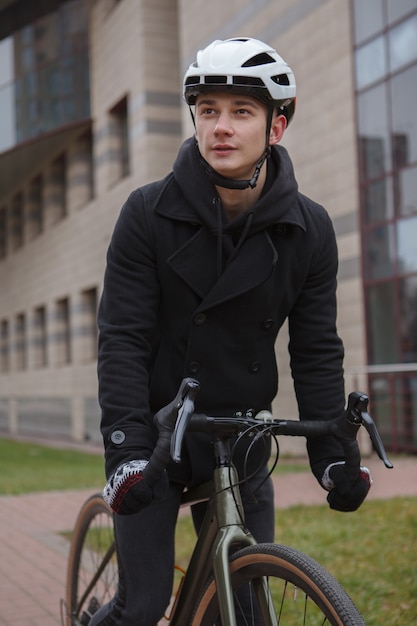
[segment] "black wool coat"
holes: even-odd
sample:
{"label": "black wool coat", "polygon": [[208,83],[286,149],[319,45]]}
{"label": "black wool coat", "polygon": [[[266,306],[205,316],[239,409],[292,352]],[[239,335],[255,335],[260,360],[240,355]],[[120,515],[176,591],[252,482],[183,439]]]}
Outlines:
{"label": "black wool coat", "polygon": [[[125,461],[150,457],[156,439],[151,416],[162,406],[172,400],[183,377],[192,376],[201,382],[195,410],[215,415],[233,415],[236,411],[269,408],[278,390],[278,374],[274,346],[279,329],[288,317],[290,362],[301,419],[331,419],[339,415],[344,407],[343,347],[336,328],[336,294],[337,250],[333,226],[324,208],[299,193],[288,154],[284,148],[275,146],[268,164],[267,180],[262,196],[249,212],[228,223],[215,190],[205,172],[194,138],[183,143],[171,173],[164,179],[135,190],[126,201],[116,224],[108,252],[103,293],[99,309],[99,351],[98,358],[99,398],[102,410],[101,430],[104,438],[107,476]],[[190,484],[207,479],[212,465],[210,442],[206,436],[188,435],[184,464],[168,468],[171,479]],[[312,469],[319,479],[327,463],[344,458],[338,444],[332,437],[308,443]]]}

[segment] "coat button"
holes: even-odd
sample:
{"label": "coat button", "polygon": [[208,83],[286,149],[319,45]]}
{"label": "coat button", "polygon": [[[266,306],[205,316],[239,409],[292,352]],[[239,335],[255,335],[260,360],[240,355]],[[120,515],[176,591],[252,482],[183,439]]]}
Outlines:
{"label": "coat button", "polygon": [[124,432],[120,430],[117,430],[113,431],[110,438],[113,444],[117,445],[121,445],[125,440],[126,436]]}
{"label": "coat button", "polygon": [[273,325],[274,322],[272,318],[267,318],[269,319],[264,320],[262,324],[262,328],[266,330],[270,329]]}
{"label": "coat button", "polygon": [[206,321],[206,314],[202,313],[199,313],[194,316],[194,324],[198,326],[199,326],[203,325]]}
{"label": "coat button", "polygon": [[249,372],[252,373],[257,373],[260,369],[260,362],[258,361],[253,361],[249,366]]}
{"label": "coat button", "polygon": [[200,369],[200,364],[197,362],[191,362],[189,366],[189,369],[192,374],[193,374],[197,373]]}

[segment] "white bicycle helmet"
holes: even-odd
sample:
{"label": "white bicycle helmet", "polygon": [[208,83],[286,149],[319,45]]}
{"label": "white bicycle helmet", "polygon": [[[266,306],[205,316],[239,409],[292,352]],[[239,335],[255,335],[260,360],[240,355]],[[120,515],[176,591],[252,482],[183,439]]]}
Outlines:
{"label": "white bicycle helmet", "polygon": [[229,91],[245,93],[259,98],[268,104],[280,108],[287,118],[287,125],[291,121],[295,110],[296,89],[295,78],[291,69],[278,53],[271,47],[261,41],[251,38],[236,38],[225,40],[216,40],[204,49],[198,52],[196,61],[190,65],[184,76],[183,93],[185,101],[190,105],[195,104],[196,97],[200,92],[215,91]]}

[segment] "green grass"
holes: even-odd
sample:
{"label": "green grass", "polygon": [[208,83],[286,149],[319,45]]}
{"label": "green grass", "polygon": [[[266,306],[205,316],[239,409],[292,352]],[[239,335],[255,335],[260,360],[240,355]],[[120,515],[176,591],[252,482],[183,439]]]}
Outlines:
{"label": "green grass", "polygon": [[[367,626],[379,626],[386,624],[392,626],[409,626],[417,624],[417,498],[396,498],[391,500],[366,502],[358,512],[345,514],[332,511],[326,506],[299,506],[277,512],[276,521],[276,541],[297,548],[317,560],[338,579],[352,598],[365,618]],[[176,563],[185,569],[194,539],[194,533],[191,521],[189,517],[178,520]]]}
{"label": "green grass", "polygon": [[44,491],[84,488],[101,489],[105,483],[103,457],[100,453],[96,455],[66,449],[58,449],[31,443],[0,439],[0,495],[8,495]]}
{"label": "green grass", "polygon": [[415,557],[417,545],[417,498],[397,498],[391,500],[365,503],[360,510],[352,514],[343,514],[332,511],[325,507],[298,507],[285,511],[278,516],[276,540],[296,547],[315,558],[336,576],[352,597],[366,619],[368,626],[379,626],[383,624],[406,626],[417,623],[417,566]]}

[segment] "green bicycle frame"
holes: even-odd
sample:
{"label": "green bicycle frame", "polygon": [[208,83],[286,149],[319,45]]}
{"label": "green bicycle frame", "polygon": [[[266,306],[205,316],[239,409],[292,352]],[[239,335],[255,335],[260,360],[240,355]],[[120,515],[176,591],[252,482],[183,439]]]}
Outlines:
{"label": "green bicycle frame", "polygon": [[[210,576],[214,572],[222,626],[236,626],[236,619],[229,567],[229,558],[231,547],[243,547],[256,544],[255,540],[244,524],[243,506],[238,485],[238,477],[235,468],[227,462],[214,470],[214,490],[208,502],[208,506],[178,598],[170,622],[170,626],[181,626],[191,623],[192,613]],[[276,616],[272,609],[273,604],[270,600],[268,585],[265,580],[257,581],[256,588],[261,611],[266,623],[277,626]],[[206,498],[207,485],[203,485],[201,491],[197,488],[190,491],[187,502],[195,502]],[[224,452],[225,442],[219,441],[213,445]]]}

